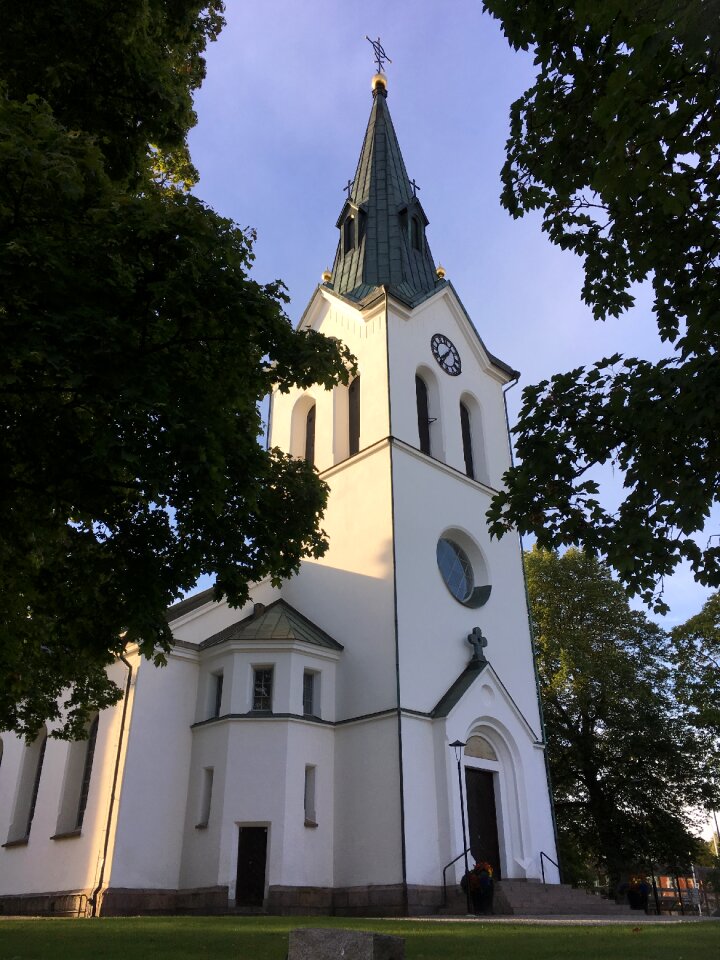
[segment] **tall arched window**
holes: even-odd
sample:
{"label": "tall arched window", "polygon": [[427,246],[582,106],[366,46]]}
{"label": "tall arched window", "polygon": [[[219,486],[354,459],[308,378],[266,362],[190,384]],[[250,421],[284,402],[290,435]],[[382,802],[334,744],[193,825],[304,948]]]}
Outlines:
{"label": "tall arched window", "polygon": [[305,424],[305,443],[304,458],[309,464],[314,464],[315,456],[315,435],[316,407],[314,402],[307,412]]}
{"label": "tall arched window", "polygon": [[474,479],[475,475],[473,459],[470,413],[467,406],[461,400],[460,405],[460,417],[465,470],[467,476]]}
{"label": "tall arched window", "polygon": [[415,381],[419,439],[420,447],[421,451],[429,455],[431,453],[430,438],[430,425],[428,395],[428,391],[426,383],[420,376],[416,374]]}
{"label": "tall arched window", "polygon": [[96,715],[89,728],[86,745],[82,777],[80,784],[79,796],[75,826],[76,829],[81,829],[83,821],[89,792],[99,721],[99,716]]}
{"label": "tall arched window", "polygon": [[483,431],[483,423],[482,410],[476,397],[470,393],[463,393],[460,399],[460,420],[465,471],[468,476],[482,483],[488,484],[489,480],[487,460]]}
{"label": "tall arched window", "polygon": [[81,830],[89,793],[99,722],[97,713],[86,726],[85,739],[72,742],[68,745],[55,837],[64,836]]}
{"label": "tall arched window", "polygon": [[358,375],[351,383],[348,390],[348,427],[349,455],[352,456],[359,452],[360,444],[360,378]]}
{"label": "tall arched window", "polygon": [[42,727],[34,741],[25,747],[13,820],[7,842],[26,840],[29,835],[34,816],[41,777],[47,740],[47,728]]}

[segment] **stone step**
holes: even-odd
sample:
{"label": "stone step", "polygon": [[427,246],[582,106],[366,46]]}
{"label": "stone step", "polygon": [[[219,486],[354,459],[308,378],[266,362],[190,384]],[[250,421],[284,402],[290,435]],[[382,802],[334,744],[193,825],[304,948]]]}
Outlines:
{"label": "stone step", "polygon": [[[633,912],[628,905],[619,905],[614,902],[565,884],[543,884],[538,881],[507,880],[495,882],[494,913],[498,915],[538,916],[549,915],[631,916]],[[460,889],[454,888],[448,891],[448,905],[439,912],[448,915],[463,915],[467,913],[466,896]]]}

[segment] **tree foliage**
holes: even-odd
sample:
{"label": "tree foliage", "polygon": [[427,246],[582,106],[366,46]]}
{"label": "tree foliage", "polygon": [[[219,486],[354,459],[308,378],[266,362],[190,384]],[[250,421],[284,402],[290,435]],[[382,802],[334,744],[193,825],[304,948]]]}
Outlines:
{"label": "tree foliage", "polygon": [[720,594],[715,593],[704,605],[701,611],[686,622],[672,630],[672,638],[674,645],[674,660],[676,667],[678,697],[685,706],[692,721],[703,727],[714,730],[716,736],[720,739]]}
{"label": "tree foliage", "polygon": [[[507,489],[496,496],[488,517],[497,536],[514,524],[549,549],[578,542],[607,559],[627,586],[666,609],[655,593],[655,582],[686,558],[699,582],[720,586],[720,546],[700,547],[692,535],[703,527],[720,487],[720,408],[713,401],[720,378],[720,308],[717,295],[720,272],[720,0],[643,0],[630,4],[615,0],[559,0],[555,3],[485,0],[483,7],[498,19],[512,47],[535,51],[536,83],[511,107],[511,128],[503,174],[502,204],[516,217],[536,208],[543,212],[543,229],[554,243],[583,257],[585,275],[582,296],[597,320],[619,315],[633,304],[632,284],[651,282],[659,334],[667,345],[667,359],[655,364],[615,354],[525,389],[515,438],[520,463],[506,474]],[[611,463],[624,474],[624,499],[616,512],[600,503],[592,467]]]}
{"label": "tree foliage", "polygon": [[563,555],[535,548],[526,555],[528,587],[535,630],[537,661],[561,849],[573,851],[577,863],[588,862],[604,867],[615,884],[623,872],[654,863],[686,867],[698,851],[692,832],[692,808],[707,809],[720,798],[720,756],[711,732],[691,723],[674,695],[674,676],[669,635],[642,613],[630,610],[624,590],[611,576],[609,569],[584,552],[572,548]]}
{"label": "tree foliage", "polygon": [[222,25],[219,2],[61,2],[0,8],[0,322],[4,347],[0,367],[0,580],[0,726],[31,736],[43,720],[62,721],[62,736],[82,735],[88,711],[116,702],[121,693],[107,678],[104,668],[132,642],[146,655],[161,663],[172,641],[164,610],[204,573],[216,573],[216,596],[241,605],[253,580],[291,576],[304,556],[319,556],[326,546],[320,523],[327,490],[309,465],[261,446],[258,401],[272,389],[346,382],[352,359],[344,348],[316,333],[294,333],[283,311],[282,284],[261,285],[248,278],[254,237],[179,188],[192,176],[185,136],[194,119],[190,95],[205,71],[201,51]]}

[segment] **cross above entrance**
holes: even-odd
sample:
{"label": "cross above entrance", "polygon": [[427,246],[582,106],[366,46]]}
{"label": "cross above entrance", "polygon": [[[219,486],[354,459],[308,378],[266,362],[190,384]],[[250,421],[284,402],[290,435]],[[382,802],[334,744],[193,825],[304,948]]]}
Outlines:
{"label": "cross above entrance", "polygon": [[488,642],[479,627],[475,627],[467,637],[467,642],[473,647],[473,655],[470,662],[471,664],[478,663],[484,663],[487,662],[483,647],[486,647]]}

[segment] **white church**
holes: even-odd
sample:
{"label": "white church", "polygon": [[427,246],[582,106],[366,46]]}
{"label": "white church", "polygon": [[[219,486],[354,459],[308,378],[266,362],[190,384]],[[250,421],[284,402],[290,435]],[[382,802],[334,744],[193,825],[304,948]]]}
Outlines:
{"label": "white church", "polygon": [[44,728],[30,746],[5,732],[0,736],[0,912],[93,915],[256,909],[273,913],[430,914],[441,905],[444,879],[454,889],[464,871],[464,837],[470,859],[491,862],[497,880],[557,880],[555,840],[519,539],[490,540],[484,514],[511,460],[503,390],[519,374],[488,351],[427,244],[428,220],[409,179],[388,110],[386,78],[374,76],[372,108],[355,176],[338,219],[339,242],[332,272],[325,273],[299,325],[341,339],[357,357],[359,374],[347,387],[278,393],[271,398],[270,444],[312,461],[331,490],[324,523],[331,547],[322,559],[305,561],[298,575],[278,587],[257,582],[248,606],[233,610],[206,591],[176,604],[167,612],[176,642],[167,667],[159,670],[130,651],[111,671],[126,697],[91,723],[86,741],[71,744],[48,738]]}

